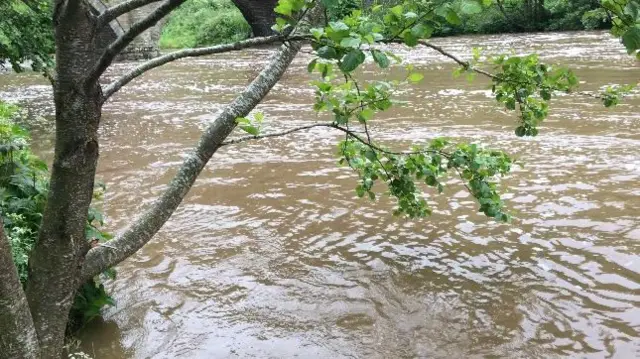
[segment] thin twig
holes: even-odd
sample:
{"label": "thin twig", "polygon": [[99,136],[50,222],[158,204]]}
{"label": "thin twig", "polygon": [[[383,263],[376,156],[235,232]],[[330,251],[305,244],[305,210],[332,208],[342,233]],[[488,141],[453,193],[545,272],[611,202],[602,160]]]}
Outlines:
{"label": "thin twig", "polygon": [[318,127],[327,127],[331,128],[335,126],[333,123],[317,123],[315,124],[297,127],[285,131],[258,135],[254,135],[242,137],[226,141],[221,143],[220,146],[224,146],[236,144],[252,140],[258,140],[266,138],[281,137],[293,133]]}
{"label": "thin twig", "polygon": [[359,142],[375,150],[389,155],[400,156],[414,155],[421,154],[432,153],[441,155],[446,158],[451,158],[450,154],[441,151],[428,149],[428,150],[398,152],[387,150],[367,141],[367,140],[359,136],[356,131],[340,126],[333,122],[328,122],[326,123],[317,123],[293,128],[280,132],[269,133],[260,135],[253,135],[241,137],[220,143],[220,147],[224,146],[236,144],[253,140],[258,140],[267,138],[280,137],[297,132],[319,127],[323,127],[335,129],[344,133],[349,137],[356,139]]}

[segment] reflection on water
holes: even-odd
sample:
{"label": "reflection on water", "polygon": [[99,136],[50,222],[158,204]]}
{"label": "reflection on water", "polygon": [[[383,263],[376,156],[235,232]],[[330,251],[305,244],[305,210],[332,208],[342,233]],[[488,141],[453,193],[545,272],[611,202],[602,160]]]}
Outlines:
{"label": "reflection on water", "polygon": [[[376,120],[373,130],[379,140],[400,146],[438,136],[489,143],[508,150],[526,165],[506,181],[505,197],[516,220],[510,225],[498,224],[475,213],[475,204],[455,181],[446,189],[447,195],[430,198],[437,210],[431,218],[417,221],[398,220],[389,215],[390,202],[384,199],[374,203],[355,198],[353,173],[336,166],[332,151],[339,135],[324,129],[222,149],[212,160],[182,206],[150,245],[120,266],[118,279],[108,284],[119,305],[106,311],[105,321],[90,326],[82,337],[85,350],[99,358],[231,358],[235,357],[368,358],[464,358],[496,357],[519,358],[630,358],[640,356],[640,160],[640,97],[636,94],[614,109],[604,108],[577,94],[553,100],[551,116],[537,138],[521,139],[513,135],[515,118],[493,102],[482,79],[472,84],[451,79],[451,64],[429,50],[400,51],[425,74],[425,81],[401,95],[409,103]],[[174,63],[143,76],[113,98],[104,110],[99,176],[108,186],[106,209],[114,232],[124,227],[163,190],[186,152],[195,144],[203,127],[250,80],[270,50],[263,49]],[[513,48],[518,54],[537,50],[548,62],[569,64],[587,84],[585,91],[610,83],[626,83],[640,79],[640,69],[617,42],[603,33],[569,33],[513,36],[463,37],[435,41],[467,57],[472,46],[482,46],[489,54]],[[274,131],[322,120],[310,110],[313,95],[305,69],[309,56],[303,53],[259,109],[267,115],[266,128]],[[0,76],[0,96],[26,101],[43,113],[51,113],[49,89],[33,76]],[[135,65],[118,63],[110,78]],[[380,75],[372,65],[364,71],[369,79]],[[50,154],[50,142],[41,142],[40,151]]]}

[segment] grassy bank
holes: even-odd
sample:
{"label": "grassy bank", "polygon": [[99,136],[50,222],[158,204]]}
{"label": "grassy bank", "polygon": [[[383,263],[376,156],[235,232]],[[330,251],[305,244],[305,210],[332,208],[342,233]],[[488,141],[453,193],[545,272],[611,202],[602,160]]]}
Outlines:
{"label": "grassy bank", "polygon": [[197,47],[237,41],[247,38],[250,34],[250,28],[239,11],[230,0],[190,0],[171,14],[167,23],[163,29],[160,44],[160,48],[184,48]]}

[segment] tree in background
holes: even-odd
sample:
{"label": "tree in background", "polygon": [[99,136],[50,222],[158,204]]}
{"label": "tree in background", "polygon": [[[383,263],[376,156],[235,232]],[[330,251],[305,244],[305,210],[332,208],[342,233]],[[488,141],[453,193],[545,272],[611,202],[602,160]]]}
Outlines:
{"label": "tree in background", "polygon": [[54,51],[54,42],[52,30],[52,19],[50,15],[50,0],[3,0],[0,4],[0,67],[4,65],[2,61],[6,61],[16,71],[21,71],[23,62],[29,62],[34,71],[39,71],[51,64],[51,55]]}
{"label": "tree in background", "polygon": [[[56,43],[55,73],[52,77],[56,128],[54,157],[38,239],[30,255],[26,287],[23,291],[4,227],[0,227],[0,358],[59,358],[63,350],[64,335],[76,291],[83,283],[132,255],[149,242],[176,210],[206,164],[220,147],[246,141],[269,138],[318,127],[339,131],[345,137],[339,144],[339,162],[358,173],[357,195],[375,198],[374,185],[379,183],[397,203],[395,214],[411,217],[427,216],[432,212],[427,198],[445,190],[444,180],[448,174],[458,177],[477,201],[479,211],[499,221],[510,219],[498,192],[499,177],[509,173],[513,161],[505,152],[472,143],[453,143],[441,138],[419,143],[404,151],[387,148],[377,142],[369,126],[378,113],[393,107],[396,90],[422,80],[423,76],[410,65],[405,66],[406,75],[402,81],[361,81],[356,71],[369,55],[380,69],[400,65],[401,59],[384,45],[391,43],[401,43],[408,47],[426,47],[446,56],[459,65],[458,74],[489,76],[496,100],[503,106],[517,114],[516,136],[536,136],[539,124],[547,117],[550,100],[558,93],[574,91],[578,83],[572,72],[541,63],[537,56],[500,56],[481,62],[481,53],[475,52],[472,61],[466,61],[427,40],[443,24],[460,24],[462,15],[480,14],[489,1],[468,0],[453,4],[409,1],[393,6],[372,5],[366,12],[357,10],[340,20],[331,21],[323,15],[339,4],[337,0],[278,0],[275,35],[254,38],[225,45],[176,51],[142,63],[111,83],[104,86],[99,80],[119,53],[139,35],[182,4],[185,0],[130,0],[112,7],[96,17],[84,0],[56,0],[52,17]],[[268,44],[280,44],[278,49],[255,79],[207,126],[194,150],[187,155],[165,192],[123,231],[108,243],[92,243],[86,239],[86,227],[93,198],[100,140],[98,133],[104,103],[124,86],[146,72],[177,59],[233,51]],[[314,110],[330,113],[333,120],[295,128],[279,133],[262,133],[260,127],[262,114],[250,113],[282,76],[304,43],[310,43],[315,55],[307,69],[316,74]],[[640,43],[639,11],[636,0],[618,0],[606,7],[613,15],[614,32],[621,36],[630,53],[637,54]],[[105,48],[99,46],[93,34],[119,16],[140,7],[157,2],[161,4]],[[618,102],[623,92],[613,86],[600,94],[590,94],[609,106]],[[226,139],[237,128],[248,133],[245,137]]]}

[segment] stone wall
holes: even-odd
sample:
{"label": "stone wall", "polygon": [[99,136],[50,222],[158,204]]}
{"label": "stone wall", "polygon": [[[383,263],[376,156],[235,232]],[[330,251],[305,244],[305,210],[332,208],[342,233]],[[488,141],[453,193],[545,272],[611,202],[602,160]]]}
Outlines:
{"label": "stone wall", "polygon": [[[133,60],[153,58],[159,55],[159,49],[158,45],[162,27],[166,20],[162,20],[155,25],[141,34],[118,56],[117,60],[121,61],[126,60]],[[155,3],[137,9],[121,16],[109,26],[117,33],[119,27],[120,33],[129,29],[131,25],[143,19],[155,9],[159,5]],[[104,6],[112,6],[127,0],[88,0],[97,8],[101,6],[100,3]],[[97,10],[103,11],[101,8]]]}

